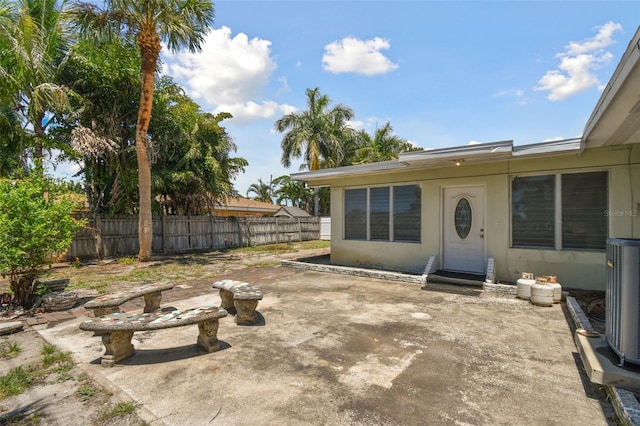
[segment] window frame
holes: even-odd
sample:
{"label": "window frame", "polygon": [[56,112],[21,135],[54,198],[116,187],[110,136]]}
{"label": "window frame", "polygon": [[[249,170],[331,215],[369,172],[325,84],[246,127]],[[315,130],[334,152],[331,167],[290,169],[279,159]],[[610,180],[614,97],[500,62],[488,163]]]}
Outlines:
{"label": "window frame", "polygon": [[[606,205],[603,212],[603,219],[606,225],[606,235],[609,236],[610,225],[610,221],[605,213],[610,208],[611,200],[611,173],[609,169],[583,169],[579,170],[560,171],[544,173],[530,173],[515,175],[510,175],[509,188],[509,238],[510,248],[515,249],[525,249],[567,251],[602,252],[606,250],[606,247],[598,248],[587,248],[563,247],[563,235],[562,204],[563,200],[562,183],[562,179],[563,175],[569,175],[595,173],[605,173],[606,189]],[[537,176],[553,176],[554,180],[554,242],[553,246],[548,246],[514,245],[513,236],[514,227],[513,218],[513,182],[515,178],[519,178],[536,177]]]}
{"label": "window frame", "polygon": [[[420,244],[422,241],[422,186],[417,183],[412,184],[380,185],[347,188],[343,188],[342,194],[343,198],[343,207],[342,211],[343,223],[343,229],[342,236],[344,241],[364,241],[387,242]],[[395,225],[394,221],[395,217],[394,192],[394,188],[399,187],[410,187],[412,186],[418,188],[420,192],[420,221],[419,226],[418,239],[414,240],[402,239],[396,239],[395,234]],[[348,238],[347,220],[346,217],[347,197],[348,191],[357,190],[362,190],[366,190],[366,238]],[[372,238],[372,234],[371,230],[372,222],[371,215],[372,211],[371,198],[371,190],[383,189],[388,188],[388,239]]]}

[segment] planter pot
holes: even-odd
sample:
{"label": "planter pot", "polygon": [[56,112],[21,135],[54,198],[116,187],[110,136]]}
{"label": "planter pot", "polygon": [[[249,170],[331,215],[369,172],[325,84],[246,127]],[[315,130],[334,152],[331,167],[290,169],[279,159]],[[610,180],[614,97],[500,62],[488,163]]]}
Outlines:
{"label": "planter pot", "polygon": [[75,306],[77,299],[77,292],[61,292],[57,293],[48,293],[42,296],[42,306],[48,311],[60,311],[69,309]]}
{"label": "planter pot", "polygon": [[45,286],[46,286],[50,293],[51,292],[61,292],[65,290],[68,285],[70,281],[70,279],[66,278],[65,279],[61,279],[46,281],[42,281],[39,283]]}

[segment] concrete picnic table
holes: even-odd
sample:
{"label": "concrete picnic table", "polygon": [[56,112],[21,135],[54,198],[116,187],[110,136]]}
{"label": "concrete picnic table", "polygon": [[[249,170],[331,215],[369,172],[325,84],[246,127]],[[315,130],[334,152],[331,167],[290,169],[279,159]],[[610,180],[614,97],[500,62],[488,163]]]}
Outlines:
{"label": "concrete picnic table", "polygon": [[152,284],[147,284],[129,289],[102,295],[84,304],[85,309],[93,309],[94,315],[98,317],[111,313],[119,311],[119,306],[132,299],[139,297],[144,297],[145,305],[143,312],[148,313],[160,310],[160,305],[162,297],[161,292],[173,288],[173,284],[165,281]]}

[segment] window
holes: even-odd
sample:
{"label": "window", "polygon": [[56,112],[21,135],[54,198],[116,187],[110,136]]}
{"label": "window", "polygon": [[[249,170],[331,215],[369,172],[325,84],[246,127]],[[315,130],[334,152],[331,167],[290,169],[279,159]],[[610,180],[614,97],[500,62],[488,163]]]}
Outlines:
{"label": "window", "polygon": [[607,230],[607,221],[604,212],[608,207],[607,172],[595,172],[591,173],[562,174],[562,248],[593,249],[606,249]]}
{"label": "window", "polygon": [[512,236],[513,246],[528,247],[538,247],[555,248],[555,205],[555,175],[520,177],[514,178],[512,182]]}
{"label": "window", "polygon": [[393,208],[394,240],[398,241],[415,242],[421,242],[421,191],[419,186],[415,185],[409,185],[407,186],[398,186],[393,188]]}
{"label": "window", "polygon": [[513,178],[511,200],[512,247],[534,247],[554,249],[593,249],[600,250],[605,248],[608,230],[606,217],[604,213],[608,204],[608,172],[603,172],[580,173],[519,177]]}
{"label": "window", "polygon": [[388,241],[389,239],[390,207],[390,201],[389,197],[390,191],[390,187],[383,187],[379,188],[370,188],[370,239]]}
{"label": "window", "polygon": [[367,225],[366,221],[367,203],[367,189],[356,189],[345,191],[345,239],[367,239]]}
{"label": "window", "polygon": [[420,242],[421,230],[421,188],[417,185],[407,185],[403,186],[366,188],[344,190],[345,239],[387,241]]}

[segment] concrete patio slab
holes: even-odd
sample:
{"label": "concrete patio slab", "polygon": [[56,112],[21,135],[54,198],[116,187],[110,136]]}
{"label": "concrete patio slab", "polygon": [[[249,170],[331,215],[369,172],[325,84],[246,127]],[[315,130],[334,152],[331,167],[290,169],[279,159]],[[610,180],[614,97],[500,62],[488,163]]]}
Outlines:
{"label": "concrete patio slab", "polygon": [[[38,332],[49,342],[70,353],[92,378],[142,405],[141,416],[151,425],[267,424],[272,425],[458,424],[597,425],[613,424],[614,412],[602,388],[591,383],[582,368],[564,306],[538,307],[512,297],[489,294],[475,296],[422,290],[421,285],[368,278],[292,269],[258,281],[245,276],[241,279],[261,287],[264,297],[257,308],[264,321],[258,326],[236,326],[232,315],[220,321],[218,335],[223,350],[207,355],[196,349],[197,328],[186,327],[133,334],[136,355],[109,369],[99,366],[103,348],[100,337],[78,329],[81,317],[47,327],[37,325]],[[180,309],[221,302],[216,291],[206,295],[171,301],[171,306]]]}

